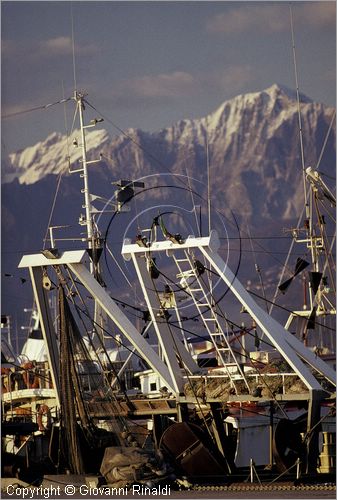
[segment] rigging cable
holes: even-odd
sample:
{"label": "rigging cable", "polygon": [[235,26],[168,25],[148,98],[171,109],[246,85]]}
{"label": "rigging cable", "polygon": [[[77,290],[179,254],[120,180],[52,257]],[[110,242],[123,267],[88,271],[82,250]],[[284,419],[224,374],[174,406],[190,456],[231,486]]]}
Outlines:
{"label": "rigging cable", "polygon": [[[74,299],[74,295],[66,284],[69,292],[69,296],[73,304],[84,329],[87,333],[88,340],[96,355],[96,359],[101,368],[104,379],[109,388],[109,382],[100,359],[97,355],[94,345],[81,315],[80,312],[86,316],[90,321],[95,332],[96,330],[95,323],[102,330],[102,326],[97,323],[92,319],[87,307],[81,295],[69,270],[67,268],[68,275],[73,287],[75,288],[77,296],[78,296],[86,312],[82,311]],[[102,349],[107,359],[116,379],[118,380],[126,401],[129,401],[128,396],[120,381],[117,373],[106,349],[101,337],[97,334],[101,349]],[[118,410],[118,402],[112,391],[108,389],[109,397],[106,392],[104,397],[108,397],[111,403],[113,404],[115,410]],[[123,428],[127,427],[126,421],[123,417],[119,416],[118,419],[120,423],[120,427],[116,427],[119,432]],[[86,353],[87,359],[90,359],[88,349],[82,340],[81,345],[82,351]],[[102,390],[102,387],[98,388]],[[117,415],[118,411],[116,411]]]}
{"label": "rigging cable", "polygon": [[[43,242],[43,249],[45,249],[47,239],[48,231],[49,230],[54,211],[58,195],[62,177],[65,171],[65,169],[61,169],[61,170],[58,175],[56,188],[50,213],[47,225],[46,230],[45,236]],[[66,135],[67,153],[68,162],[70,163],[69,144],[69,138],[68,127],[67,116],[65,102],[64,100],[64,119]],[[64,95],[64,90],[63,81],[62,84],[63,93]]]}
{"label": "rigging cable", "polygon": [[47,109],[55,105],[65,103],[74,99],[71,97],[63,99],[62,99],[55,102],[44,105],[37,106],[32,108],[4,115],[1,116],[2,119],[10,118],[16,116],[31,112],[38,110]]}
{"label": "rigging cable", "polygon": [[[255,251],[253,246],[250,231],[248,227],[247,226],[247,231],[249,235],[250,243],[253,255],[254,261],[255,269],[258,275],[263,294],[264,298],[266,298],[266,294],[264,284],[262,275],[261,270],[257,262]],[[266,310],[269,315],[269,312],[268,303],[265,301]]]}
{"label": "rigging cable", "polygon": [[188,189],[191,195],[192,204],[195,217],[196,226],[197,228],[199,237],[203,236],[202,235],[201,228],[201,206],[200,208],[200,212],[199,219],[198,221],[196,210],[196,205],[195,205],[193,193],[190,180],[190,177],[188,173],[187,164],[185,154],[184,157],[185,169],[188,182]]}
{"label": "rigging cable", "polygon": [[[273,302],[270,300],[266,299],[262,296],[256,293],[251,290],[246,290],[252,295],[253,295],[262,300],[266,300],[268,303],[272,304],[280,309],[281,309],[289,313],[293,313],[295,317],[297,317],[301,318],[302,316],[299,314],[297,314],[293,311],[292,310]],[[215,271],[211,270],[209,271],[215,274],[219,277],[220,277],[218,273]],[[316,324],[321,326],[325,326],[323,324],[319,323],[316,320]],[[334,329],[327,327],[329,329],[333,331],[334,331]]]}
{"label": "rigging cable", "polygon": [[[333,113],[329,126],[327,133],[325,137],[323,145],[321,149],[321,152],[316,165],[315,170],[318,170],[323,156],[324,152],[333,124],[336,114],[336,110],[334,110]],[[320,173],[324,175],[322,172]]]}
{"label": "rigging cable", "polygon": [[290,11],[291,34],[292,42],[293,58],[295,78],[297,102],[298,120],[299,129],[300,147],[301,154],[302,172],[304,191],[305,206],[308,208],[308,204],[306,190],[305,170],[304,149],[303,142],[302,123],[300,105],[299,85],[298,81],[298,77],[296,56],[295,43],[293,22],[292,7],[290,3],[289,7]]}
{"label": "rigging cable", "polygon": [[[249,353],[243,345],[239,338],[235,338],[240,345],[242,350],[245,354],[248,359],[253,362],[252,365],[254,369],[255,369],[262,381],[262,382],[266,387],[269,391],[273,399],[281,411],[285,416],[287,418],[289,418],[283,410],[283,409],[280,404],[277,400],[274,393],[268,384],[264,375],[258,367],[253,361],[250,356]],[[226,316],[222,310],[218,302],[216,306],[220,312],[222,317],[224,318],[226,322],[230,327],[232,332],[233,332],[233,330],[229,322],[227,321]],[[205,283],[202,276],[201,275],[201,279],[205,286]],[[212,291],[210,291],[211,296],[212,295]]]}
{"label": "rigging cable", "polygon": [[[176,340],[170,325],[167,319],[165,317],[166,321],[165,322],[167,326],[170,333],[170,336],[175,348],[176,354],[179,360],[187,378],[190,387],[194,396],[206,429],[213,443],[215,444],[215,439],[208,426],[206,418],[199,400],[199,398],[194,387],[187,369],[183,361],[179,350],[177,345]],[[157,298],[159,305],[160,301],[159,293],[156,286],[153,278],[151,276],[151,279]]]}
{"label": "rigging cable", "polygon": [[138,142],[129,134],[122,129],[111,120],[102,113],[94,106],[88,101],[85,99],[83,99],[84,102],[101,116],[105,121],[109,123],[115,128],[123,135],[127,138],[134,144],[142,150],[147,156],[151,158],[161,166],[167,169],[166,165],[164,164],[150,152],[143,146]]}

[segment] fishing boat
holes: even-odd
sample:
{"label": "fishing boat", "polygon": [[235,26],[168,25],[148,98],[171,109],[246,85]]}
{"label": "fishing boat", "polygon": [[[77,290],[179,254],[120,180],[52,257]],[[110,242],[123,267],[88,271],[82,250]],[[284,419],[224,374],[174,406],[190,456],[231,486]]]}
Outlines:
{"label": "fishing boat", "polygon": [[[197,222],[189,235],[176,231],[177,215],[173,209],[144,210],[146,223],[129,225],[123,239],[121,255],[133,272],[142,295],[137,312],[142,314],[142,327],[134,323],[122,308],[127,305],[118,296],[118,290],[108,291],[102,262],[111,221],[128,209],[130,201],[145,191],[142,179],[113,181],[117,189],[110,200],[91,194],[88,167],[102,159],[87,159],[86,130],[101,124],[101,116],[85,124],[84,112],[89,103],[84,93],[76,91],[73,98],[80,124],[80,138],[74,145],[81,147],[81,159],[69,170],[82,178],[85,214],[80,216],[82,249],[59,249],[53,228],[49,228],[49,248],[22,258],[18,268],[29,270],[37,312],[30,340],[43,339],[45,359],[26,345],[19,360],[2,373],[3,434],[7,437],[3,474],[16,475],[25,479],[37,472],[100,475],[106,483],[121,486],[137,482],[145,484],[187,478],[189,484],[244,480],[248,474],[299,477],[334,474],[335,468],[335,369],[324,358],[335,355],[334,344],[323,352],[323,336],[318,343],[307,335],[313,324],[321,327],[320,318],[335,315],[333,288],[327,284],[326,271],[331,268],[332,245],[328,246],[322,213],[314,223],[313,211],[308,204],[305,218],[293,232],[293,236],[310,249],[313,262],[310,272],[310,301],[302,311],[293,310],[285,327],[258,304],[230,267],[226,250],[209,216],[206,235]],[[322,200],[334,205],[334,195],[315,170],[307,168],[305,176],[313,208]],[[230,320],[224,301],[230,294],[250,320],[249,327]],[[279,293],[285,293],[294,278],[311,264],[300,258],[292,276],[278,286]],[[57,323],[50,306],[50,298],[56,291],[58,296]],[[102,236],[98,223],[106,213],[112,214]],[[301,326],[292,334],[289,329],[295,319],[299,317]],[[317,257],[323,255],[323,249],[327,250],[322,272]],[[104,208],[98,211],[94,206],[94,200],[103,202]]]}

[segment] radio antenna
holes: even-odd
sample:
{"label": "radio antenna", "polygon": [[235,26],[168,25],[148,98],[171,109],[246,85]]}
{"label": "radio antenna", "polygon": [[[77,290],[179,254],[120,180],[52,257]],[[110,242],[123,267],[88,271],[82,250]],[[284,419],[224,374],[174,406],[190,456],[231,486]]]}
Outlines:
{"label": "radio antenna", "polygon": [[308,212],[309,208],[308,204],[306,186],[306,178],[303,141],[302,125],[300,105],[299,87],[298,78],[297,66],[296,55],[295,43],[294,32],[293,19],[292,8],[291,4],[289,5],[290,13],[291,34],[292,40],[292,46],[294,67],[296,88],[297,106],[298,117],[299,131],[300,145],[301,157],[302,171],[304,190],[304,196],[306,211],[306,217],[309,216]]}
{"label": "radio antenna", "polygon": [[207,177],[207,189],[208,215],[208,225],[209,235],[211,231],[211,196],[210,175],[210,169],[209,152],[209,148],[208,127],[208,119],[206,116],[206,157]]}
{"label": "radio antenna", "polygon": [[72,46],[72,53],[73,71],[74,87],[74,91],[75,93],[77,89],[76,70],[76,66],[75,49],[75,45],[74,28],[74,24],[73,7],[73,3],[72,1],[70,2],[71,6],[71,26]]}

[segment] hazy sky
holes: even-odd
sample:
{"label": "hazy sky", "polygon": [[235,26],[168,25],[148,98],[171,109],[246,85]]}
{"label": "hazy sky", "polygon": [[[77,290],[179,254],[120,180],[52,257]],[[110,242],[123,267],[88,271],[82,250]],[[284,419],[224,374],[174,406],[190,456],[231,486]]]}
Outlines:
{"label": "hazy sky", "polygon": [[[33,2],[2,1],[2,116],[37,106],[51,103],[72,95],[74,90],[74,71],[72,49],[72,12],[74,29],[76,88],[88,91],[88,100],[121,128],[138,127],[147,130],[156,130],[167,126],[182,118],[194,118],[203,116],[217,108],[223,101],[241,93],[261,90],[276,82],[295,88],[289,2],[206,1],[147,2],[83,1],[39,1]],[[335,107],[336,43],[335,2],[310,2],[294,1],[292,5],[299,84],[300,90],[315,100]],[[2,153],[8,153],[35,143],[43,139],[54,130],[65,133],[66,123],[63,104],[44,110],[2,119]],[[68,122],[72,120],[72,105],[68,105],[66,114]]]}

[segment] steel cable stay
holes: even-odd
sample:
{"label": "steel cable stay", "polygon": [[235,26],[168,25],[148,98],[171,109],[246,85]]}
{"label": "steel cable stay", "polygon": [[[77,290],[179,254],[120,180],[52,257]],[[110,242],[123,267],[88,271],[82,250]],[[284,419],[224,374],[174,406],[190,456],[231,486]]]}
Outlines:
{"label": "steel cable stay", "polygon": [[[170,325],[177,329],[181,329],[183,332],[193,336],[200,339],[200,340],[204,341],[208,338],[206,337],[190,330],[177,324],[177,321],[170,321]],[[255,338],[255,335],[250,332],[254,328],[248,329],[246,327],[242,328],[241,326],[240,332],[243,331],[243,334]],[[262,343],[270,347],[274,346],[267,341],[260,339],[259,339]],[[239,325],[237,325],[228,319],[227,318],[227,322],[233,326],[240,328]],[[237,355],[242,354],[234,349],[233,350]],[[233,339],[233,342],[236,338],[236,332],[233,332],[234,336],[235,334],[235,339]],[[241,335],[240,333],[237,337],[239,338]],[[221,317],[220,313],[218,315]],[[260,363],[264,364],[263,362]],[[220,348],[220,343],[219,346]]]}
{"label": "steel cable stay", "polygon": [[292,8],[291,3],[289,6],[290,18],[291,32],[291,36],[293,56],[293,61],[295,78],[296,90],[297,109],[299,130],[300,150],[301,154],[301,158],[302,174],[304,190],[305,204],[307,208],[308,204],[306,192],[305,167],[304,150],[303,140],[302,121],[301,116],[299,87],[297,65],[296,54],[295,41],[293,21]]}
{"label": "steel cable stay", "polygon": [[[70,281],[72,282],[72,286],[69,288],[67,281],[63,278],[64,283],[68,290],[68,295],[75,309],[79,319],[85,332],[87,332],[87,338],[94,352],[97,352],[87,329],[87,326],[84,322],[81,313],[85,315],[91,322],[95,330],[95,326],[87,307],[73,280],[69,269],[67,269]],[[116,419],[112,421],[112,426],[120,441],[119,432],[123,429],[127,429],[127,423],[123,417],[119,416],[120,424],[117,428],[114,423]],[[107,359],[116,379],[119,380],[118,374],[115,370],[113,365],[103,343],[99,335],[97,335]],[[105,398],[107,398],[116,410],[119,408],[118,402],[112,391],[110,390],[105,394]],[[99,357],[96,353],[96,360],[99,364],[101,368],[103,377],[107,387],[110,387],[110,383],[108,379]],[[90,359],[90,354],[87,347],[83,341],[83,337],[81,337],[81,348],[85,355],[85,359]],[[78,296],[85,310],[83,310],[77,305],[74,299],[74,295]],[[129,399],[126,393],[123,389],[123,385],[121,383],[120,385],[127,402]],[[85,405],[84,407],[87,414],[87,419],[91,420]],[[75,292],[71,291],[73,287],[77,291]],[[79,377],[79,374],[76,369],[76,376]],[[118,415],[118,410],[114,412]]]}
{"label": "steel cable stay", "polygon": [[[158,294],[158,290],[156,286],[154,286],[156,287],[152,290],[156,292],[157,296]],[[148,260],[149,259],[150,261],[151,257],[151,250],[150,248]],[[270,392],[272,392],[269,387],[267,383],[265,381],[265,384],[268,388]],[[153,285],[154,285],[154,282],[152,278],[151,280]],[[226,319],[223,313],[222,312],[222,316]],[[177,327],[177,328],[181,329],[181,326]],[[239,344],[240,342],[242,349],[243,347],[240,341]],[[161,275],[163,273],[159,271]],[[168,277],[164,275],[166,279]],[[259,375],[261,376],[261,374],[259,371]],[[160,304],[160,300],[158,298],[159,302]],[[246,353],[247,356],[247,351],[245,351]],[[169,325],[169,322],[168,323]]]}
{"label": "steel cable stay", "polygon": [[[198,397],[195,391],[187,370],[185,369],[187,379],[193,393],[196,401],[199,407],[199,402]],[[170,326],[173,326],[167,318],[166,317],[166,322],[169,328],[173,342],[176,347],[176,352],[179,358],[179,351],[177,347],[175,338],[174,337],[171,329]],[[273,395],[273,399],[279,407],[281,412],[285,415],[286,418],[289,418],[285,413],[282,407],[275,397],[274,395]],[[273,394],[264,377],[258,370],[256,370],[263,381],[267,387],[271,394]],[[158,290],[155,284],[153,279],[152,278],[153,290],[156,292],[159,303],[160,302],[160,298]],[[253,412],[262,415],[267,418],[268,416],[269,415],[263,414],[258,413],[260,412]],[[184,368],[184,365],[182,361],[181,360],[181,364]],[[207,423],[205,419],[204,422],[207,427]],[[246,355],[248,358],[247,352],[246,350]]]}
{"label": "steel cable stay", "polygon": [[164,168],[166,169],[164,170],[169,170],[167,166],[158,158],[151,153],[148,149],[143,146],[138,142],[129,134],[124,130],[122,129],[117,125],[110,119],[102,113],[86,99],[84,99],[84,102],[101,116],[105,121],[109,123],[117,130],[128,139],[135,145],[144,152],[147,156],[153,160],[160,166]]}
{"label": "steel cable stay", "polygon": [[[308,431],[305,434],[303,438],[303,443],[305,443],[307,439],[309,439],[311,435],[315,428],[316,428],[328,417],[332,414],[333,414],[333,411],[336,411],[336,407],[332,407],[327,414],[320,418],[318,422]],[[300,465],[301,462],[297,460],[297,461],[288,468],[267,484],[270,485],[277,481],[286,474],[288,473],[294,468]]]}
{"label": "steel cable stay", "polygon": [[[186,187],[182,187],[173,185],[159,185],[143,189],[143,190],[133,194],[129,200],[124,202],[122,202],[121,207],[122,207],[132,199],[145,192],[147,192],[156,189],[169,188],[173,188],[182,190],[186,190]],[[105,258],[105,262],[110,276],[112,277],[112,275],[107,259],[107,255],[106,248],[107,240],[109,233],[111,225],[115,218],[118,214],[117,210],[112,216],[106,228],[105,233],[103,240],[104,252]],[[195,194],[199,196],[196,192]]]}
{"label": "steel cable stay", "polygon": [[261,298],[260,296],[259,298]]}
{"label": "steel cable stay", "polygon": [[[133,313],[129,312],[131,315],[141,320],[148,311],[146,309],[142,309],[119,299],[111,295],[109,296],[118,304],[122,306],[122,308],[129,308],[135,311],[142,313],[142,316],[139,316]],[[83,283],[79,282],[78,280],[74,279],[74,283],[83,287],[84,287]],[[94,298],[91,296],[87,296],[87,298],[92,299]]]}
{"label": "steel cable stay", "polygon": [[[113,339],[115,339],[115,338],[114,334],[108,331],[107,329],[100,325],[92,318],[90,313],[84,301],[83,302],[84,309],[81,309],[78,305],[76,306],[79,312],[86,316],[89,319],[96,329],[96,327],[100,329],[107,335]],[[119,340],[115,342],[119,343],[118,344],[126,349],[131,353],[133,353],[133,350],[127,345],[122,342],[122,341]],[[136,353],[133,354],[136,356],[141,360],[143,359],[141,356]],[[124,303],[127,307],[134,308],[134,306]],[[118,302],[118,299],[111,297],[113,300]],[[137,316],[135,317],[139,318],[141,317]],[[84,286],[83,284],[80,285]]]}
{"label": "steel cable stay", "polygon": [[[295,312],[294,312],[290,309],[280,305],[270,300],[269,300],[262,296],[256,293],[251,290],[247,290],[250,294],[262,300],[262,301],[266,301],[271,304],[278,308],[283,310],[289,313],[293,313],[295,317],[303,317]],[[206,269],[218,276],[220,275],[215,271],[208,269]],[[316,324],[319,326],[326,326],[322,324],[316,321]],[[329,328],[329,329],[334,331],[333,329]]]}
{"label": "steel cable stay", "polygon": [[[292,310],[275,303],[272,303],[271,301],[267,301],[279,308],[289,313],[293,313],[294,317],[302,318],[300,317],[303,317],[295,312],[292,311]],[[249,293],[254,296],[262,300],[265,300],[264,297],[250,290],[248,290]],[[327,326],[322,323],[321,323],[316,320],[316,325],[321,326],[323,326],[332,331],[335,331],[335,329]]]}
{"label": "steel cable stay", "polygon": [[[43,250],[45,249],[46,245],[48,232],[51,227],[51,223],[53,216],[58,196],[62,179],[65,172],[65,168],[62,168],[57,177],[56,186],[52,204],[49,215],[49,218],[47,223],[45,235],[43,241]],[[68,128],[66,108],[65,104],[71,99],[67,99],[63,98],[63,100],[59,102],[64,104],[64,121],[66,134],[66,138],[68,157],[68,169],[70,166],[69,142],[69,133]],[[33,309],[36,307],[35,300],[33,304]],[[63,88],[63,81],[62,86]],[[64,88],[63,93],[64,95]],[[76,117],[76,112],[75,115]]]}
{"label": "steel cable stay", "polygon": [[69,98],[64,98],[55,102],[50,103],[45,105],[41,105],[15,112],[6,114],[7,115],[1,115],[1,118],[4,119],[10,118],[28,113],[40,110],[47,109],[58,104],[62,104],[70,101],[73,100],[73,97],[67,97]]}
{"label": "steel cable stay", "polygon": [[[176,285],[177,289],[183,292],[192,298],[190,292],[186,288],[182,287],[175,282],[165,274],[161,270],[157,268],[159,272],[166,280],[175,285]],[[218,315],[224,319],[230,324],[238,329],[242,330],[242,327],[233,321],[220,314]],[[188,321],[193,321],[201,315],[197,314],[189,317],[184,317],[183,322]],[[204,337],[200,336],[197,334],[186,329],[187,328],[182,328],[185,331],[190,334],[192,334],[204,340]],[[216,299],[214,303],[215,307],[223,297],[219,298],[221,299]],[[269,342],[261,339],[266,345],[273,347]],[[171,321],[170,323],[177,328],[181,328],[180,327],[175,324],[176,322]],[[246,328],[244,330],[246,334],[253,335]],[[205,268],[205,269],[210,271],[210,269]],[[218,273],[213,272],[218,276]]]}
{"label": "steel cable stay", "polygon": [[[77,305],[78,312],[82,314],[88,318],[93,324],[103,330],[104,334],[105,334],[113,339],[115,339],[115,335],[105,328],[100,326],[98,323],[93,320],[89,314],[89,313],[82,309]],[[116,340],[119,346],[123,347],[124,348],[130,352],[130,354],[132,354],[137,357],[143,362],[143,358],[136,352],[127,345],[120,340]]]}
{"label": "steel cable stay", "polygon": [[[170,328],[170,325],[168,321],[167,323],[168,327],[170,331],[172,338],[172,340],[176,348],[177,355],[180,360],[182,366],[190,383],[191,384],[187,370],[185,369],[183,361],[179,355],[179,351],[177,346],[176,341],[172,332]],[[198,400],[198,396],[195,394],[196,401],[198,401],[198,405],[201,413],[205,422],[206,427],[208,430],[213,441],[213,439],[214,439],[208,428],[207,422],[204,415],[203,411]],[[128,347],[123,344],[127,349]],[[84,312],[84,314],[89,314],[85,312]],[[193,391],[195,390],[192,387]],[[134,353],[134,354],[138,355],[135,353]]]}
{"label": "steel cable stay", "polygon": [[[255,269],[258,275],[264,298],[266,298],[266,295],[265,288],[262,275],[261,270],[257,262],[256,256],[251,237],[249,228],[247,226],[247,231],[249,235],[249,238],[253,256],[254,261]],[[266,302],[265,301],[266,306],[266,310],[269,315],[269,313],[268,303]]]}
{"label": "steel cable stay", "polygon": [[[240,229],[234,214],[232,211],[232,215],[233,217],[235,222],[235,226],[238,232],[239,236],[240,247],[239,254],[239,259],[237,265],[237,267],[234,274],[236,278],[239,271],[240,266],[241,262],[241,248]],[[114,213],[110,220],[105,233],[104,243],[104,247],[105,249],[106,242],[110,228],[111,224],[117,213]],[[136,193],[132,196],[134,197],[148,190],[155,189],[161,187],[168,187],[166,186],[156,186],[145,189],[141,192]],[[106,248],[105,250],[105,260],[110,276],[112,277],[111,271],[109,265],[107,261]],[[228,286],[226,290],[223,294],[219,300],[221,300],[225,297],[229,290]],[[175,186],[167,186],[170,187],[181,189],[185,189],[187,188],[182,188]],[[197,193],[193,193],[199,196],[201,196]],[[220,213],[222,216],[221,212]]]}
{"label": "steel cable stay", "polygon": [[[120,380],[107,351],[103,341],[96,328],[96,325],[101,328],[99,324],[95,324],[94,320],[91,317],[90,313],[81,295],[69,270],[67,268],[68,275],[76,290],[76,294],[79,298],[84,308],[85,316],[89,319],[94,332],[95,332],[101,348],[107,358],[115,377],[120,384],[122,391],[122,385]],[[80,312],[84,311],[76,304],[73,298],[73,294],[69,289],[69,295],[76,310],[79,318],[85,331],[87,332],[87,337],[92,348],[96,355],[97,360],[101,366],[105,379],[104,368],[96,352],[96,349],[87,329]],[[125,396],[126,400],[129,400],[126,391],[123,391]],[[89,353],[87,347],[84,345],[86,351],[89,359]],[[110,382],[106,379],[107,385]]]}
{"label": "steel cable stay", "polygon": [[[82,100],[95,111],[103,118],[120,132],[134,144],[147,154],[151,158],[157,162],[159,166],[163,167],[167,171],[171,171],[160,159],[153,155],[153,153],[148,150],[143,146],[136,141],[133,137],[128,134],[111,120],[102,113],[94,106],[90,102],[85,99]],[[181,175],[176,175],[178,174],[170,173],[182,183],[185,190],[190,192],[194,195],[196,195],[203,201],[208,204],[208,199],[202,196],[189,188],[186,188],[186,186],[181,178],[180,179]],[[232,224],[232,221],[225,216],[220,210],[212,208],[217,212],[221,214],[227,221],[228,223]],[[158,188],[167,187],[165,186],[158,186]],[[187,175],[188,181],[191,178]],[[176,186],[167,186],[170,187],[178,187]],[[184,157],[184,161],[186,161],[186,157]]]}
{"label": "steel cable stay", "polygon": [[[65,169],[62,169],[59,173],[57,179],[56,185],[56,189],[54,195],[52,206],[50,211],[49,218],[47,224],[46,231],[44,239],[43,249],[45,249],[47,238],[48,231],[50,227],[56,203],[62,178],[65,171]],[[67,119],[66,107],[64,104],[64,121],[66,134],[66,138],[68,158],[68,167],[70,167],[70,163],[69,140],[69,135]],[[64,89],[63,92],[64,94]]]}
{"label": "steel cable stay", "polygon": [[[330,122],[329,127],[324,140],[319,157],[316,164],[315,169],[317,172],[319,169],[320,165],[325,149],[327,145],[328,139],[332,129],[333,123],[335,119],[336,115],[336,110],[334,109],[332,117]],[[333,180],[335,180],[335,178],[333,178],[321,171],[320,170],[320,174],[325,176]]]}
{"label": "steel cable stay", "polygon": [[[284,265],[282,262],[275,257],[275,253],[268,251],[260,244],[258,244],[263,250],[263,251],[271,257],[280,264]],[[125,133],[126,137],[127,137],[138,146],[142,149],[144,149],[143,146],[139,145],[132,137]],[[163,165],[158,158],[153,157],[153,155],[147,151],[145,151],[149,154],[160,164],[163,166]],[[148,188],[151,189],[155,188],[172,187],[178,187],[176,186],[155,186],[152,188]],[[194,192],[195,195],[199,196],[202,201],[208,202],[202,196],[197,193]],[[86,101],[92,108],[96,111],[101,114],[96,108]],[[223,217],[224,215],[221,211],[217,210]],[[121,128],[120,130],[119,127],[116,128],[123,133],[124,133]],[[193,194],[189,188],[188,190],[185,186],[185,189],[190,191],[193,197]],[[135,196],[141,193],[136,193],[133,197]],[[108,121],[110,120],[105,117],[104,118]],[[107,231],[108,233],[109,227],[109,226],[108,226]],[[115,125],[112,121],[111,123],[115,126]],[[106,262],[107,264],[106,255],[105,257]],[[111,276],[111,273],[109,269],[109,273]],[[232,216],[234,215],[232,212]],[[107,232],[106,235],[107,237]],[[105,240],[106,242],[106,237]]]}
{"label": "steel cable stay", "polygon": [[[232,386],[237,393],[236,382],[232,379],[229,366],[234,362],[248,390],[249,386],[242,370],[234,354],[231,346],[216,314],[216,307],[211,280],[208,279],[208,290],[202,275],[206,268],[201,264],[198,269],[196,265],[197,261],[193,252],[190,257],[185,249],[185,258],[179,259],[172,255],[179,272],[179,276],[186,279],[186,286],[198,312],[198,316],[202,321],[211,341],[216,349],[217,354],[221,361],[222,365],[226,371]],[[194,285],[188,281],[194,275],[196,279],[197,288],[192,288]],[[182,265],[187,264],[188,269],[183,270]],[[231,358],[231,361],[224,358],[224,355]],[[225,323],[228,329],[226,319],[222,313],[222,317],[225,319]],[[199,291],[201,294],[201,298],[198,297]],[[213,324],[210,327],[209,323]]]}
{"label": "steel cable stay", "polygon": [[[104,246],[105,260],[109,274],[110,274],[111,277],[112,275],[109,265],[107,261],[107,255],[106,251],[107,239],[110,227],[112,222],[117,214],[118,213],[114,213],[109,222],[108,226],[106,230],[104,241]],[[185,189],[187,188],[182,188],[178,186],[172,186],[168,185],[170,186],[156,186],[148,188],[147,189],[140,192],[134,194],[133,197],[135,197],[139,194],[141,194],[148,190],[157,189],[161,187],[171,187],[179,189]],[[236,271],[237,273],[240,265],[240,259]],[[238,230],[239,232],[239,230],[236,220],[236,226]],[[198,193],[194,193],[195,195],[200,196]],[[153,230],[153,223],[151,227]],[[234,213],[233,216],[235,218]],[[225,291],[224,296],[226,293]]]}
{"label": "steel cable stay", "polygon": [[[171,339],[174,345],[177,358],[180,361],[181,367],[184,371],[188,381],[188,383],[192,391],[195,398],[196,403],[200,413],[206,429],[214,445],[216,445],[216,441],[207,424],[207,421],[199,400],[199,398],[195,391],[189,375],[188,371],[185,366],[179,351],[176,341],[175,337],[171,329],[170,325],[168,321],[166,321],[167,326],[170,333]],[[160,304],[160,299],[159,294],[153,279],[151,278],[157,298],[157,299]]]}
{"label": "steel cable stay", "polygon": [[[108,233],[110,225],[113,219],[116,214],[114,214],[111,219],[108,226],[104,240],[104,243],[106,243]],[[144,149],[142,146],[137,143],[137,141],[134,141],[134,139],[126,134],[127,137],[134,142],[135,142],[135,144],[143,149]],[[111,276],[111,272],[109,266],[108,262],[107,264],[106,249],[105,252],[105,259],[110,276]],[[152,189],[164,187],[173,187],[177,188],[177,186],[157,186],[148,189]],[[98,110],[87,101],[85,100],[86,103],[90,106],[96,111],[101,114]],[[118,130],[124,133],[124,131],[117,126]],[[153,158],[160,163],[162,163],[158,159],[153,157],[153,154],[152,156]],[[112,123],[112,125],[116,126],[114,123],[109,120],[110,119],[104,118],[106,119]],[[198,195],[202,200],[204,198],[197,194],[199,193],[193,193]],[[269,253],[269,255],[273,255],[270,251],[265,253]],[[134,198],[137,194],[141,193],[137,193],[133,196]],[[150,154],[147,150],[146,153]]]}
{"label": "steel cable stay", "polygon": [[[262,374],[257,365],[256,363],[255,367],[253,362],[253,369],[255,369],[257,373],[266,387],[269,391],[272,396],[273,399],[276,403],[279,408],[284,414],[286,418],[289,418],[284,412],[281,406],[275,397],[274,393],[266,381],[266,377]],[[240,345],[241,349],[245,354],[245,357],[250,360],[253,361],[250,356],[248,351],[247,351],[242,343],[239,338],[236,338],[236,342],[237,340]],[[222,315],[225,319],[226,322],[226,316],[222,310],[218,302],[216,306],[217,307]],[[201,279],[203,279],[202,277],[201,275]],[[229,324],[228,322],[229,326],[232,326]]]}
{"label": "steel cable stay", "polygon": [[[144,319],[144,314],[148,311],[136,307],[115,297],[111,297],[115,302],[119,303],[124,307],[126,307],[142,313],[142,317],[135,314],[129,313],[135,317],[140,319]],[[184,327],[179,327],[172,321],[170,321],[170,324],[175,327],[181,329],[186,333],[191,334],[204,340],[204,338],[196,333],[191,331]],[[177,284],[161,271],[159,270],[160,274],[168,281],[176,285],[178,289],[179,289],[188,295],[188,292]],[[194,316],[183,318],[182,322],[189,321],[193,321],[198,315]],[[224,318],[233,326],[242,329],[240,325],[236,324],[234,321]],[[272,347],[274,346],[262,338],[259,340],[268,346]],[[288,312],[292,311],[288,309],[275,303],[274,304],[275,306],[281,308]],[[264,298],[255,293],[250,290],[250,293],[264,300]],[[245,329],[245,333],[251,336],[254,336],[251,332]],[[218,277],[219,275],[214,271],[207,269],[212,272],[214,272]],[[106,330],[104,330],[109,336],[111,334]],[[124,348],[129,348],[124,344],[122,344]],[[83,286],[81,283],[74,280],[74,281]],[[270,300],[269,303],[273,304]]]}

